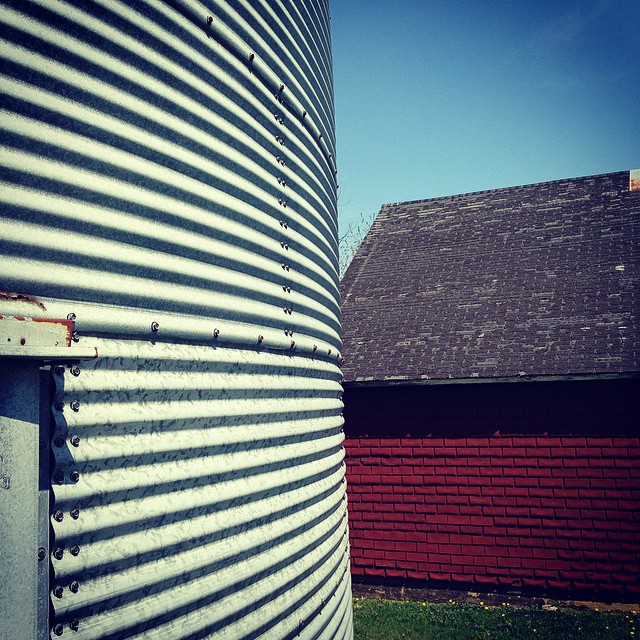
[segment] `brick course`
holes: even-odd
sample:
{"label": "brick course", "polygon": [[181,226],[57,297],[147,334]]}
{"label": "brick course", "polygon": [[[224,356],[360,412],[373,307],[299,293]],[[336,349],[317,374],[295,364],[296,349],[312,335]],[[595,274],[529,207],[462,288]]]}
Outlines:
{"label": "brick course", "polygon": [[353,577],[357,580],[389,580],[411,584],[443,583],[460,588],[511,590],[612,599],[635,599],[640,595],[640,383],[639,379],[590,381],[431,385],[370,388],[354,385],[345,389],[346,451]]}

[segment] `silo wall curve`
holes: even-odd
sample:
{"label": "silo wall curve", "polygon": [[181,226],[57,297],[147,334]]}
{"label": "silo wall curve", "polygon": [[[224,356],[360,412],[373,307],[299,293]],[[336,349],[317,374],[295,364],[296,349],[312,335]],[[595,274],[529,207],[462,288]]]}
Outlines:
{"label": "silo wall curve", "polygon": [[72,323],[71,358],[48,367],[49,609],[46,633],[53,638],[352,638],[351,601],[344,470],[333,99],[328,3],[321,0],[233,0],[218,4],[187,0],[90,0],[7,0],[0,9],[2,60],[0,275],[0,316]]}

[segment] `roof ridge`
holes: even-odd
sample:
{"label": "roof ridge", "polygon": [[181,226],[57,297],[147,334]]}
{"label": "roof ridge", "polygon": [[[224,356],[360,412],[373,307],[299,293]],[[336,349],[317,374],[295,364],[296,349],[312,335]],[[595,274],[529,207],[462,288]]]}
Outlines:
{"label": "roof ridge", "polygon": [[382,204],[380,210],[393,207],[400,205],[416,204],[426,202],[433,202],[443,200],[450,200],[473,195],[488,194],[503,191],[511,191],[521,189],[536,187],[543,185],[551,185],[560,183],[593,178],[603,178],[609,176],[614,176],[630,172],[630,168],[625,170],[606,172],[601,174],[570,177],[563,178],[546,181],[542,181],[510,186],[498,187],[448,195],[412,200],[400,201]]}

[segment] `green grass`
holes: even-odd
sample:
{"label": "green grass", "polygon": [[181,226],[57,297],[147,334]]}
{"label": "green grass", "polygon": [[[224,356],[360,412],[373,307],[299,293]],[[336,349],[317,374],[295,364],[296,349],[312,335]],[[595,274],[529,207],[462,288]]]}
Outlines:
{"label": "green grass", "polygon": [[632,612],[619,613],[562,609],[551,611],[533,607],[516,608],[506,605],[495,607],[461,604],[424,604],[419,602],[378,600],[354,598],[354,640],[564,640],[634,640],[636,636],[636,616]]}

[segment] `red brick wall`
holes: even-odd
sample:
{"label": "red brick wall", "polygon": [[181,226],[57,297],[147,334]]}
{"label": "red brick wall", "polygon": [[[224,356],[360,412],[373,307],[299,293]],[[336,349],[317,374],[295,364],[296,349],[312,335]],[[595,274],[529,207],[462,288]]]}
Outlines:
{"label": "red brick wall", "polygon": [[444,385],[345,389],[346,449],[352,565],[354,580],[531,592],[606,599],[636,599],[640,593],[640,380],[612,381]]}

